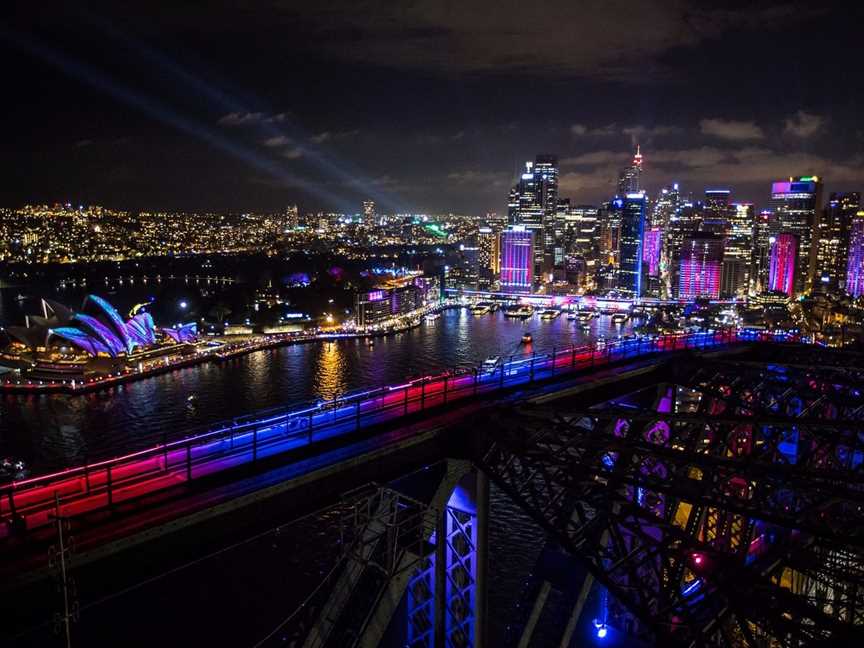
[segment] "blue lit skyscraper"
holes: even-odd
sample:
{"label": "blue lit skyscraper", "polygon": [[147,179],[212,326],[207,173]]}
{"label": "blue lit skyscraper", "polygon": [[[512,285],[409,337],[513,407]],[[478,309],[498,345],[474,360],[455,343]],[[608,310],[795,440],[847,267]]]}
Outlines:
{"label": "blue lit skyscraper", "polygon": [[617,281],[618,291],[624,295],[635,297],[641,297],[642,247],[647,207],[647,198],[644,192],[626,194],[623,200],[621,217],[619,251],[620,257]]}

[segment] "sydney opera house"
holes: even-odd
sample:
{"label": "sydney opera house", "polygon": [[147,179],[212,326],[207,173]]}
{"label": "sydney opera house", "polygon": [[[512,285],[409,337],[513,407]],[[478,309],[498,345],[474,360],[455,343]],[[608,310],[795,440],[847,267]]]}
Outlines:
{"label": "sydney opera house", "polygon": [[131,365],[141,368],[143,364],[163,359],[169,355],[190,351],[192,345],[197,339],[197,328],[194,323],[175,328],[156,327],[151,314],[137,307],[126,319],[105,299],[92,294],[85,297],[80,310],[75,311],[57,302],[47,299],[41,299],[41,314],[27,316],[25,326],[11,326],[6,330],[11,342],[3,351],[0,362],[8,367],[19,370],[25,376],[51,380],[103,374],[121,370]]}

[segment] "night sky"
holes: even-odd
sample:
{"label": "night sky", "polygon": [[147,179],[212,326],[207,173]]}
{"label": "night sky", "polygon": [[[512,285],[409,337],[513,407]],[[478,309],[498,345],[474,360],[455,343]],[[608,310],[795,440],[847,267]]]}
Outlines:
{"label": "night sky", "polygon": [[127,208],[272,210],[297,202],[303,210],[360,211],[360,200],[371,197],[386,211],[480,213],[505,210],[507,191],[523,161],[542,151],[561,157],[562,193],[578,203],[596,203],[610,196],[618,172],[640,142],[645,159],[645,183],[650,190],[675,180],[696,193],[710,187],[732,187],[734,198],[766,204],[771,179],[812,173],[825,177],[828,190],[864,189],[864,147],[861,9],[840,9],[847,3],[789,3],[596,0],[434,2],[430,0],[135,2],[118,0],[108,3],[7,3],[0,18],[0,58],[3,76],[0,206],[65,200]]}

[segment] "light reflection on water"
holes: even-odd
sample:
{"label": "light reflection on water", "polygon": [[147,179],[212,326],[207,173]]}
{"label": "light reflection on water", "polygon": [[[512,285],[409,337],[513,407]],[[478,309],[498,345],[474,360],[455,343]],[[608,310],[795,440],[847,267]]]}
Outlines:
{"label": "light reflection on water", "polygon": [[[409,376],[416,376],[458,365],[477,365],[490,355],[516,355],[579,344],[597,335],[615,336],[623,332],[603,317],[593,321],[587,333],[563,316],[548,322],[535,317],[525,321],[506,318],[499,312],[477,317],[466,309],[453,309],[413,330],[377,339],[372,347],[360,339],[289,346],[257,352],[227,361],[190,367],[104,391],[80,396],[0,396],[0,456],[21,457],[37,472],[145,447],[160,441],[184,435],[191,428],[267,408],[321,398],[332,398],[353,389],[396,383]],[[533,345],[521,345],[520,340],[525,331],[533,333]],[[188,396],[197,396],[190,406]]]}

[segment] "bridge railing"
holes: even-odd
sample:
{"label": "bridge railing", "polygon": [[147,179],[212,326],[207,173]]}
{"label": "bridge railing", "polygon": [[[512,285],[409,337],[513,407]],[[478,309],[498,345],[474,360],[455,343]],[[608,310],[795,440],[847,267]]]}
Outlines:
{"label": "bridge railing", "polygon": [[333,400],[306,403],[299,406],[272,408],[232,419],[207,430],[132,453],[6,484],[0,487],[0,519],[8,524],[0,526],[0,538],[16,529],[40,527],[51,522],[57,495],[64,515],[75,515],[106,507],[111,508],[155,492],[312,443],[467,398],[492,393],[518,385],[641,356],[684,349],[705,349],[744,340],[773,339],[770,334],[747,336],[731,329],[721,331],[632,337],[510,357],[490,369],[476,367],[464,372],[451,371],[420,377],[401,384],[357,392]]}

